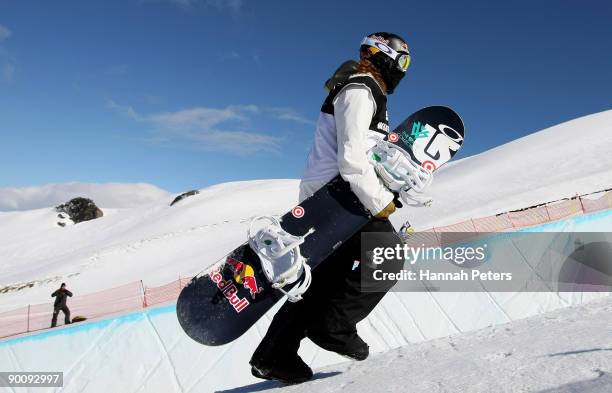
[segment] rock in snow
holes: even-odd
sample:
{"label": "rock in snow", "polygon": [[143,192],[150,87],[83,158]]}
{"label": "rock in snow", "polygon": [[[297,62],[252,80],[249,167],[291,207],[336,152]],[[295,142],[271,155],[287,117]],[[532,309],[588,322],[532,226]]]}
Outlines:
{"label": "rock in snow", "polygon": [[170,204],[170,206],[172,206],[182,200],[188,197],[199,194],[199,190],[192,190],[181,194],[174,199]]}
{"label": "rock in snow", "polygon": [[92,200],[87,198],[77,197],[63,204],[59,205],[55,208],[58,213],[66,213],[75,224],[80,222],[87,221],[99,218],[103,216],[102,210],[96,206],[96,205]]}

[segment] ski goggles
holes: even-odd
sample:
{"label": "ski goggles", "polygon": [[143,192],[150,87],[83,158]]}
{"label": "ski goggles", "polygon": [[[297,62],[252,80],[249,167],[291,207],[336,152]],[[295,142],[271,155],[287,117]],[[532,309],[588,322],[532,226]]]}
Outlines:
{"label": "ski goggles", "polygon": [[361,45],[368,45],[371,53],[374,54],[380,51],[384,53],[388,56],[395,61],[397,67],[400,71],[405,72],[408,68],[411,62],[411,58],[409,54],[405,53],[399,52],[390,47],[382,41],[369,37],[365,37],[361,43]]}

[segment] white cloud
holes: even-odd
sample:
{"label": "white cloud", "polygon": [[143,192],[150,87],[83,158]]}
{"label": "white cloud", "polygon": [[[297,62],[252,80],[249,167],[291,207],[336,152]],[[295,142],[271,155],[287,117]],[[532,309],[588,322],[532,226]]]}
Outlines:
{"label": "white cloud", "polygon": [[179,132],[186,131],[195,131],[199,130],[210,129],[225,121],[232,120],[247,120],[240,112],[242,111],[228,107],[224,109],[217,109],[198,107],[194,108],[185,109],[174,112],[167,112],[156,114],[150,116],[150,121],[154,124],[162,128]]}
{"label": "white cloud", "polygon": [[240,155],[250,154],[260,152],[279,152],[284,138],[260,133],[247,130],[256,115],[272,116],[277,119],[291,121],[301,124],[314,125],[314,122],[299,115],[296,111],[289,108],[274,108],[260,107],[256,105],[231,105],[224,108],[193,107],[170,112],[169,111],[144,115],[139,113],[130,106],[119,105],[114,100],[108,100],[107,107],[138,122],[150,124],[154,127],[152,136],[143,139],[148,142],[169,145],[179,145],[186,143],[191,147],[207,150],[227,152]]}
{"label": "white cloud", "polygon": [[267,108],[267,110],[275,115],[278,119],[291,121],[302,124],[310,125],[314,126],[317,123],[300,115],[294,110],[290,108]]}
{"label": "white cloud", "polygon": [[12,32],[6,27],[2,25],[0,25],[0,42],[8,38],[12,35]]}
{"label": "white cloud", "polygon": [[222,108],[193,107],[172,112],[163,112],[146,115],[141,115],[130,106],[122,106],[111,100],[107,101],[107,107],[134,120],[152,125],[154,129],[154,135],[143,140],[153,143],[169,145],[178,145],[187,143],[189,147],[193,147],[205,150],[222,151],[240,155],[250,154],[260,152],[279,152],[283,138],[259,133],[240,130],[240,128],[245,128],[252,119],[251,117],[263,111],[256,105],[233,105]]}
{"label": "white cloud", "polygon": [[1,79],[6,82],[9,83],[14,81],[15,69],[14,65],[10,63],[6,63],[1,67],[0,72],[0,79]]}
{"label": "white cloud", "polygon": [[163,132],[165,136],[172,136],[184,138],[197,143],[197,147],[209,150],[220,150],[242,155],[255,153],[264,151],[269,152],[278,152],[283,138],[252,132],[233,130],[223,123],[234,122],[248,123],[251,115],[259,113],[260,109],[254,105],[244,105],[242,106],[230,106],[220,109],[200,107],[185,109],[173,112],[166,112],[152,115],[148,117],[148,121],[155,125],[158,130]]}
{"label": "white cloud", "polygon": [[216,151],[224,151],[239,155],[247,155],[262,152],[279,153],[281,146],[282,138],[261,134],[251,132],[219,130],[209,130],[201,132],[197,131],[183,135],[195,142],[199,142],[198,146],[202,149]]}
{"label": "white cloud", "polygon": [[238,120],[245,121],[248,119],[247,114],[254,114],[259,113],[260,109],[254,105],[236,105],[230,106],[223,109],[217,109],[202,107],[198,107],[171,112],[166,112],[150,116],[151,122],[167,128],[181,129],[194,129],[209,128],[228,120]]}
{"label": "white cloud", "polygon": [[90,198],[101,208],[119,208],[134,207],[164,198],[169,199],[172,194],[153,185],[144,183],[86,183],[72,182],[68,183],[50,184],[40,186],[16,188],[0,188],[0,211],[11,211],[53,207],[79,196]]}

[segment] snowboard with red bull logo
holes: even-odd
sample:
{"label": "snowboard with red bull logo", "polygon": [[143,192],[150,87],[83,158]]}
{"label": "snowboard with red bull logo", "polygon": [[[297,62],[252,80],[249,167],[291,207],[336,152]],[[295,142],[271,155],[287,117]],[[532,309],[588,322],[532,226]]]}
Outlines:
{"label": "snowboard with red bull logo", "polygon": [[[271,286],[264,273],[258,256],[245,242],[225,257],[195,277],[180,293],[176,308],[179,323],[187,335],[199,343],[209,346],[218,346],[234,341],[248,330],[280,300],[285,296]],[[352,192],[349,184],[338,175],[313,195],[285,214],[280,220],[282,228],[290,234],[302,236],[313,228],[314,232],[308,236],[300,247],[301,254],[305,257],[311,268],[315,268],[340,245],[356,233],[370,220],[371,216]],[[453,157],[463,144],[464,128],[462,120],[452,109],[442,106],[432,106],[416,111],[385,137],[406,150],[415,162],[433,171],[439,168]],[[292,285],[288,285],[284,290],[289,290]],[[210,265],[205,259],[202,264]]]}

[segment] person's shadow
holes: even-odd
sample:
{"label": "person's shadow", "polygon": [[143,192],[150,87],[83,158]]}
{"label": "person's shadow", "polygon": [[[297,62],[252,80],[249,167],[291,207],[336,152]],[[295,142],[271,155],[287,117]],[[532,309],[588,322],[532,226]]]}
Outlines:
{"label": "person's shadow", "polygon": [[[244,393],[259,392],[271,389],[277,388],[281,388],[286,386],[290,386],[277,381],[265,381],[257,383],[227,390],[220,390],[215,393]],[[332,377],[336,375],[341,374],[341,372],[324,372],[320,373],[315,373],[311,381],[321,379]]]}

